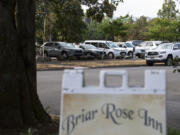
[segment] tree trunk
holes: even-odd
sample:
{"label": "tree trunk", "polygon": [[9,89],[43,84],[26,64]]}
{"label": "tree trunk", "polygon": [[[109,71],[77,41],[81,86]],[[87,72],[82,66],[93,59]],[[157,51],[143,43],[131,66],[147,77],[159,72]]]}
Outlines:
{"label": "tree trunk", "polygon": [[0,128],[15,128],[32,125],[39,123],[50,122],[50,118],[48,114],[44,110],[42,104],[41,104],[37,94],[36,72],[35,49],[35,32],[34,28],[35,26],[34,22],[35,10],[34,8],[35,2],[34,0],[1,0],[0,3]]}

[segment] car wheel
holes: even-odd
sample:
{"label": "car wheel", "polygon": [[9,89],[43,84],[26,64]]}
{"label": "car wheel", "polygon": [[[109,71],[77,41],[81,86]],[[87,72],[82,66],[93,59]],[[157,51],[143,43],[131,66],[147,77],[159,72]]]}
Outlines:
{"label": "car wheel", "polygon": [[91,53],[88,52],[87,55],[89,57],[93,56],[91,54]]}
{"label": "car wheel", "polygon": [[151,61],[146,61],[146,65],[149,66],[153,66],[155,64]]}
{"label": "car wheel", "polygon": [[111,60],[112,59],[114,58],[114,54],[113,53],[109,53],[108,56]]}
{"label": "car wheel", "polygon": [[68,54],[65,52],[63,52],[62,55],[64,59],[67,59],[68,58]]}
{"label": "car wheel", "polygon": [[173,60],[172,56],[168,56],[168,58],[166,60],[165,65],[168,66],[172,66],[173,64]]}
{"label": "car wheel", "polygon": [[128,56],[133,57],[133,53],[132,52],[128,52]]}

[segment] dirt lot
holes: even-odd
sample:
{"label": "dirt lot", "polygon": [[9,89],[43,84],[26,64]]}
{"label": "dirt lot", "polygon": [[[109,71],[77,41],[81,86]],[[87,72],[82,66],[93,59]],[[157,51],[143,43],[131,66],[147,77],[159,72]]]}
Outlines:
{"label": "dirt lot", "polygon": [[144,66],[146,65],[146,61],[144,60],[121,60],[117,59],[119,60],[91,60],[81,61],[75,60],[61,61],[51,60],[53,61],[45,62],[37,63],[37,70],[41,70],[52,69],[52,70],[59,69],[73,69],[75,67],[80,67],[95,68],[108,67],[112,67],[129,66]]}

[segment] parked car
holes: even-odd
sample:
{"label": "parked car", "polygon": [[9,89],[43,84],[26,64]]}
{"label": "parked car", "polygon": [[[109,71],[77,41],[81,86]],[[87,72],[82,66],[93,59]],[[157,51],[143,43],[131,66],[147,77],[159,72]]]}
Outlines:
{"label": "parked car", "polygon": [[135,47],[132,43],[120,42],[116,42],[117,45],[121,48],[125,48],[126,50],[127,56],[132,57],[133,57],[133,47]]}
{"label": "parked car", "polygon": [[79,48],[77,48],[71,44],[63,42],[48,42],[44,43],[41,47],[44,51],[44,55],[48,57],[55,57],[59,58],[57,57],[62,56],[65,58],[71,57],[74,56],[79,58],[79,57],[83,55],[83,50]]}
{"label": "parked car", "polygon": [[100,49],[104,51],[105,51],[106,56],[107,56],[112,59],[115,58],[121,57],[125,57],[126,55],[126,50],[123,48],[119,48],[116,44],[111,41],[99,40],[87,40],[83,43],[87,44],[91,44]]}
{"label": "parked car", "polygon": [[104,57],[105,53],[104,51],[99,49],[92,45],[88,44],[82,44],[78,47],[84,50],[84,55],[91,56],[98,58],[100,58]]}
{"label": "parked car", "polygon": [[154,49],[158,46],[164,42],[162,41],[145,41],[143,42],[138,46],[141,47],[145,50],[147,51],[148,50]]}
{"label": "parked car", "polygon": [[147,51],[146,58],[146,62],[148,66],[152,66],[153,64],[157,62],[162,62],[166,64],[164,65],[172,65],[173,63],[172,61],[176,58],[178,58],[179,60],[180,56],[180,43],[166,43],[159,45],[157,48]]}
{"label": "parked car", "polygon": [[127,56],[132,57],[134,55],[140,58],[145,58],[145,52],[144,48],[138,46],[134,46],[131,42],[123,42],[125,43],[121,42],[117,44],[119,45],[117,46],[125,48],[127,53]]}

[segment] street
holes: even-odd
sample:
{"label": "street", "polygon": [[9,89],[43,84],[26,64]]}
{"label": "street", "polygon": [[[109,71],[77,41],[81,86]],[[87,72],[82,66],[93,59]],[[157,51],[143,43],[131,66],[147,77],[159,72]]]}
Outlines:
{"label": "street", "polygon": [[[110,69],[119,70],[127,70],[129,74],[129,86],[133,87],[134,86],[144,86],[144,71],[147,69],[165,69],[167,73],[167,108],[168,126],[174,128],[180,129],[180,87],[180,73],[173,73],[173,68],[171,67],[157,66],[153,67],[132,67],[112,68],[104,68],[108,70]],[[58,115],[60,111],[60,97],[61,87],[62,77],[63,71],[61,70],[59,71],[37,71],[37,83],[38,93],[41,101],[44,106],[44,107],[48,113],[56,114]],[[102,69],[85,69],[85,86],[99,85],[99,71]],[[113,78],[109,77],[108,80],[108,85],[111,86],[118,85],[121,80],[118,78],[113,77]]]}

